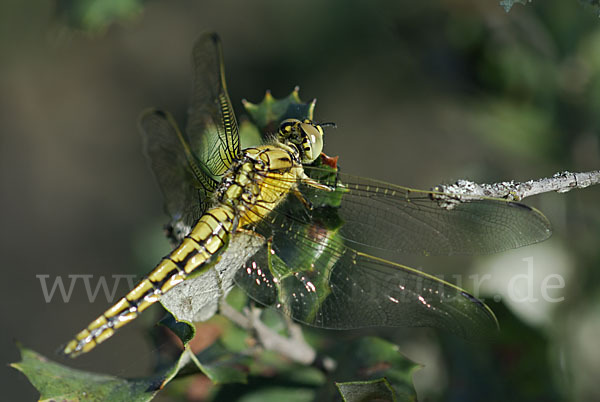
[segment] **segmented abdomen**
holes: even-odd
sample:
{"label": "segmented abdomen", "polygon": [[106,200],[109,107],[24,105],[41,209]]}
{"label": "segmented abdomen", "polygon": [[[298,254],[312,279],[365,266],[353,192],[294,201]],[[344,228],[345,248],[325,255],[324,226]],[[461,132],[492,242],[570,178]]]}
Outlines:
{"label": "segmented abdomen", "polygon": [[140,282],[126,295],[75,336],[63,349],[63,353],[72,357],[88,352],[98,344],[112,336],[117,329],[132,321],[143,311],[151,305],[159,300],[160,296],[190,276],[202,273],[214,263],[228,241],[230,235],[234,230],[234,212],[232,208],[224,204],[207,211],[199,220],[190,233],[175,250],[167,256]]}

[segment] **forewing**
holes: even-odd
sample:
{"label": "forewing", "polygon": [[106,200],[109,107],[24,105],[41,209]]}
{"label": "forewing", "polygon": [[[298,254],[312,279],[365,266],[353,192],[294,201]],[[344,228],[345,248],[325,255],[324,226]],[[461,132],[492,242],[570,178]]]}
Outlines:
{"label": "forewing", "polygon": [[[331,192],[319,190],[303,184],[300,188],[307,199],[317,209],[324,200],[330,205],[331,194],[339,194],[341,201],[336,211],[343,224],[338,233],[347,245],[373,253],[383,250],[430,255],[461,255],[494,253],[543,241],[551,235],[550,223],[541,212],[524,204],[500,199],[485,198],[464,202],[457,202],[449,207],[437,199],[444,194],[429,191],[417,190],[340,173],[335,178],[329,177],[319,181],[337,191]],[[305,171],[311,176],[318,177],[319,169],[306,167]],[[304,223],[308,223],[312,217],[307,214]]]}
{"label": "forewing", "polygon": [[173,221],[181,221],[188,226],[193,225],[205,210],[211,194],[218,184],[203,172],[190,149],[189,142],[179,130],[172,116],[168,113],[152,109],[143,113],[140,119],[140,127],[144,142],[144,151],[163,194],[167,212],[171,217]]}
{"label": "forewing", "polygon": [[187,129],[192,149],[213,177],[217,177],[223,174],[231,164],[232,160],[240,156],[240,142],[237,123],[226,87],[222,49],[220,40],[217,34],[209,33],[201,36],[194,45],[192,56],[193,76],[193,87],[192,100],[189,112]]}

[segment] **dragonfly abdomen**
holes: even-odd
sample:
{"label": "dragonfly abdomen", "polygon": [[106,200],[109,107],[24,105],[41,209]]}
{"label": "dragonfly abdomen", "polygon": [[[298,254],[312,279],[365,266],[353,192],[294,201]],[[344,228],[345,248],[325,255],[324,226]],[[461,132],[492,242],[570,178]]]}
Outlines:
{"label": "dragonfly abdomen", "polygon": [[238,227],[243,228],[260,222],[276,207],[295,186],[298,179],[302,177],[302,168],[294,148],[281,144],[273,144],[245,150],[242,158],[234,162],[224,177],[216,196],[217,205],[205,212],[188,235],[184,238],[179,246],[167,256],[136,286],[126,295],[80,332],[64,348],[63,353],[72,357],[88,352],[98,344],[111,337],[117,329],[138,317],[140,313],[159,300],[162,295],[191,276],[201,274],[216,262],[220,253],[225,249],[231,235]]}
{"label": "dragonfly abdomen", "polygon": [[229,240],[230,235],[235,229],[235,215],[233,209],[226,205],[221,205],[207,211],[198,221],[192,230],[177,248],[167,256],[141,281],[126,295],[75,336],[64,348],[63,353],[72,357],[88,352],[98,344],[111,337],[117,329],[132,321],[151,305],[158,301],[162,295],[192,275],[198,275],[205,271],[215,262]]}

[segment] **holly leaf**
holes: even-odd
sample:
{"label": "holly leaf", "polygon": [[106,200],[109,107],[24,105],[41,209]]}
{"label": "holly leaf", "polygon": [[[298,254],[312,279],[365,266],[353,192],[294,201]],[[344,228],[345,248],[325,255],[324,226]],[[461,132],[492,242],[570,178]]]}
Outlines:
{"label": "holly leaf", "polygon": [[184,346],[188,344],[194,337],[196,333],[195,326],[189,322],[185,321],[178,321],[171,313],[167,313],[166,316],[157,324],[164,326],[173,332],[182,342]]}
{"label": "holly leaf", "polygon": [[340,383],[336,383],[336,385],[345,402],[350,402],[385,401],[396,402],[397,400],[394,390],[385,377],[371,381],[359,381]]}
{"label": "holly leaf", "polygon": [[335,373],[334,378],[348,379],[348,381],[336,383],[340,393],[345,401],[360,401],[377,399],[395,401],[416,401],[416,394],[412,380],[413,372],[421,367],[403,356],[396,345],[377,337],[364,337],[353,343],[343,354],[339,362],[340,369]]}
{"label": "holly leaf", "polygon": [[231,352],[225,348],[221,342],[216,342],[196,355],[191,354],[192,360],[201,372],[207,376],[214,384],[241,383],[247,383],[247,378],[248,368],[251,363],[251,359],[249,356]]}
{"label": "holly leaf", "polygon": [[293,118],[301,120],[308,119],[312,120],[315,105],[315,101],[305,103],[301,101],[298,94],[300,88],[296,87],[286,98],[280,99],[276,99],[271,95],[270,91],[267,91],[264,98],[260,103],[256,104],[246,101],[242,102],[250,118],[260,131],[265,139],[270,135],[276,133],[280,123],[284,120],[289,118]]}
{"label": "holly leaf", "polygon": [[256,125],[255,125],[244,116],[241,120],[239,127],[240,145],[241,149],[245,149],[259,146],[264,144],[265,140],[263,135],[260,131]]}
{"label": "holly leaf", "polygon": [[101,401],[105,400],[150,401],[168,382],[172,380],[180,369],[185,363],[182,355],[171,367],[153,376],[137,379],[128,379],[107,375],[77,370],[52,361],[30,349],[17,345],[21,354],[21,361],[11,364],[12,367],[22,372],[40,393],[40,401]]}

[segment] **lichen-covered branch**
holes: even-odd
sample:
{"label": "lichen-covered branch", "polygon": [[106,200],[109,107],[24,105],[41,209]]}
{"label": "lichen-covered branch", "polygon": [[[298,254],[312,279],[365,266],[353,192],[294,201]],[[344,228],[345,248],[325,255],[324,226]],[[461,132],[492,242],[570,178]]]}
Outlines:
{"label": "lichen-covered branch", "polygon": [[479,199],[486,197],[501,198],[509,200],[519,201],[527,197],[548,192],[556,192],[563,193],[575,189],[582,189],[600,183],[600,170],[587,172],[575,173],[566,171],[554,174],[552,177],[519,182],[512,181],[489,184],[481,184],[466,180],[459,180],[455,183],[450,185],[440,185],[433,189],[440,194],[433,195],[436,199],[443,203],[444,207],[448,208],[461,202],[466,202]]}
{"label": "lichen-covered branch", "polygon": [[253,330],[256,334],[258,342],[266,349],[276,352],[292,360],[306,365],[310,365],[315,361],[316,353],[314,349],[305,342],[302,332],[298,325],[288,320],[289,337],[284,337],[268,327],[260,320],[260,310],[247,311],[247,314],[243,314],[234,309],[226,303],[222,303],[220,307],[220,313],[241,327],[248,330]]}

